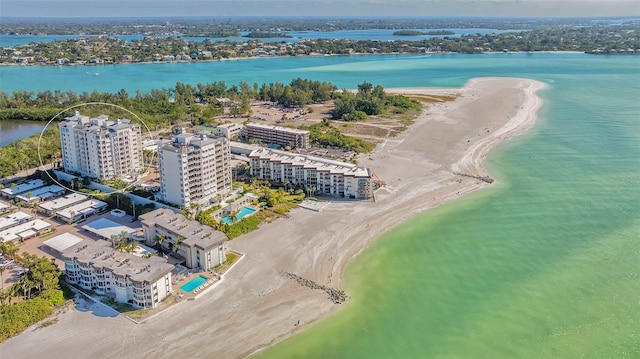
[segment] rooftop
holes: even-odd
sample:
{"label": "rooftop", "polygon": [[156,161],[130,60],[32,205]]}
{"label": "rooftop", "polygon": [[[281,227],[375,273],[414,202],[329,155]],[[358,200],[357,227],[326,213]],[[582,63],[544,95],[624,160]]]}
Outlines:
{"label": "rooftop", "polygon": [[21,200],[27,202],[33,199],[39,198],[44,199],[52,197],[56,193],[64,193],[65,189],[57,185],[51,185],[47,186],[38,188],[31,191],[30,197],[26,197],[27,191],[21,194],[16,196],[16,198]]}
{"label": "rooftop", "polygon": [[130,281],[141,283],[153,283],[173,270],[174,266],[168,263],[165,259],[155,256],[148,258],[143,258],[114,249],[106,242],[97,242],[84,240],[69,247],[62,252],[62,256],[66,259],[74,259],[78,262],[85,265],[91,264],[94,268],[102,268],[111,271],[115,276],[122,277],[129,277]]}
{"label": "rooftop", "polygon": [[59,210],[84,201],[88,199],[88,197],[84,195],[76,193],[72,193],[72,194],[42,203],[38,206],[41,208],[51,212]]}
{"label": "rooftop", "polygon": [[123,231],[130,235],[135,233],[137,230],[133,228],[126,226],[110,220],[106,218],[101,218],[82,226],[82,228],[100,236],[108,239],[115,235],[120,235]]}
{"label": "rooftop", "polygon": [[274,162],[279,162],[285,164],[289,164],[293,166],[297,166],[309,169],[315,169],[321,171],[329,172],[333,174],[342,174],[346,176],[350,176],[368,178],[372,177],[369,169],[365,167],[360,167],[353,164],[324,158],[281,151],[265,148],[261,148],[251,152],[249,157],[267,160]]}
{"label": "rooftop", "polygon": [[282,127],[278,126],[270,125],[255,123],[249,123],[244,126],[246,127],[250,127],[267,129],[292,133],[302,134],[306,134],[310,133],[309,131],[286,127]]}
{"label": "rooftop", "polygon": [[213,144],[220,143],[220,141],[227,141],[224,137],[213,136],[213,135],[202,133],[198,134],[190,132],[183,132],[173,137],[173,142],[169,144],[164,144],[161,148],[164,150],[176,152],[184,152],[189,150],[189,148],[201,148]]}
{"label": "rooftop", "polygon": [[94,199],[89,199],[91,200],[84,201],[65,208],[56,212],[59,216],[71,219],[73,211],[74,216],[80,214],[85,213],[90,214],[94,213],[98,210],[107,206],[107,203]]}
{"label": "rooftop", "polygon": [[35,219],[35,220],[20,224],[0,231],[0,237],[4,239],[5,242],[10,241],[16,240],[22,238],[27,238],[33,236],[36,232],[44,230],[51,227],[51,224],[40,219]]}
{"label": "rooftop", "polygon": [[208,249],[221,244],[227,240],[226,235],[208,226],[203,225],[196,221],[189,220],[182,215],[166,208],[162,208],[139,216],[140,221],[145,225],[152,226],[158,226],[185,238],[183,243],[191,247],[197,246],[203,249]]}
{"label": "rooftop", "polygon": [[19,212],[12,213],[2,217],[0,217],[0,230],[11,227],[29,220],[33,217],[26,213],[18,211]]}
{"label": "rooftop", "polygon": [[43,186],[44,182],[40,179],[36,179],[21,184],[14,187],[8,187],[1,190],[2,194],[9,196],[14,196]]}
{"label": "rooftop", "polygon": [[72,246],[84,240],[84,239],[75,235],[71,233],[64,233],[43,242],[44,245],[55,250],[60,253]]}
{"label": "rooftop", "polygon": [[238,124],[236,123],[230,122],[230,123],[223,124],[216,126],[219,128],[227,128],[244,127],[240,124]]}

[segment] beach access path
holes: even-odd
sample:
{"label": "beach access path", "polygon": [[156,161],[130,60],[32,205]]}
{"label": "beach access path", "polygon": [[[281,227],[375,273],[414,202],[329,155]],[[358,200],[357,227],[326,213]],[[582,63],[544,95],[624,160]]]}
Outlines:
{"label": "beach access path", "polygon": [[56,324],[39,329],[35,326],[0,345],[0,358],[141,358],[145,357],[162,358],[207,357],[242,358],[274,344],[296,333],[340,307],[329,300],[325,291],[310,289],[282,276],[281,272],[289,272],[327,287],[343,290],[340,281],[345,265],[386,231],[419,213],[489,185],[477,179],[455,175],[454,171],[486,177],[482,164],[487,152],[497,144],[531,128],[542,101],[535,93],[544,87],[543,83],[530,80],[502,78],[479,78],[470,81],[461,89],[394,89],[387,92],[456,95],[456,101],[430,105],[408,130],[379,144],[374,153],[360,156],[360,164],[371,168],[387,185],[376,192],[376,201],[335,201],[319,212],[299,208],[292,211],[289,219],[279,219],[228,243],[231,249],[244,253],[245,257],[214,290],[194,301],[182,302],[140,324],[135,324],[121,316],[102,315],[91,307],[81,304],[58,315]]}

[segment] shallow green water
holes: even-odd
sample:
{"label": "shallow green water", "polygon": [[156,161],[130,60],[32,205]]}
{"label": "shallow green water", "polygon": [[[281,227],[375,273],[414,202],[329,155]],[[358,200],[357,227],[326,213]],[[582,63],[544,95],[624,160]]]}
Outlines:
{"label": "shallow green water", "polygon": [[266,351],[262,357],[275,358],[599,358],[640,357],[640,103],[640,70],[634,59],[624,66],[619,63],[595,66],[590,73],[575,74],[571,66],[553,69],[557,74],[541,73],[530,76],[549,81],[550,88],[542,93],[545,103],[537,126],[528,134],[500,147],[492,153],[488,165],[498,184],[449,205],[423,214],[385,234],[346,269],[346,289],[353,299],[335,314],[305,332]]}

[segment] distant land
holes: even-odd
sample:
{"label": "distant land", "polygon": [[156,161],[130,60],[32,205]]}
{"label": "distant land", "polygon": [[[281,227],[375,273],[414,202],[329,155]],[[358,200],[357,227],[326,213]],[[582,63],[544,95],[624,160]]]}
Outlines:
{"label": "distant land", "polygon": [[393,35],[400,36],[411,36],[432,35],[452,35],[456,33],[454,31],[442,30],[426,31],[426,32],[410,30],[400,30],[394,32]]}
{"label": "distant land", "polygon": [[[494,52],[544,52],[567,51],[613,55],[640,55],[640,18],[586,19],[438,19],[421,18],[331,20],[323,18],[295,19],[269,18],[258,22],[253,19],[147,19],[129,20],[99,19],[94,22],[63,20],[50,23],[32,19],[10,19],[0,24],[0,32],[3,42],[12,43],[12,36],[45,34],[75,36],[71,38],[0,47],[0,65],[98,65],[135,63],[190,62],[259,57],[348,55],[359,54],[487,53]],[[367,33],[380,34],[382,30],[389,32],[398,28],[392,36],[412,37],[383,41],[374,36],[362,36]],[[285,41],[294,31],[299,33],[293,41]],[[307,38],[304,32],[314,32],[314,38]],[[244,37],[228,38],[245,32]],[[456,32],[461,29],[469,29],[466,33]],[[220,37],[209,38],[206,34]],[[190,34],[196,38],[186,39]],[[344,37],[334,38],[339,33]]]}
{"label": "distant land", "polygon": [[164,17],[118,18],[21,18],[3,17],[0,23],[0,34],[67,35],[107,35],[130,34],[159,35],[176,34],[234,34],[241,31],[264,31],[279,32],[302,31],[328,31],[380,29],[402,30],[423,29],[466,28],[518,29],[523,30],[537,29],[554,26],[578,26],[582,27],[619,25],[640,22],[639,17],[583,18],[511,18],[503,17],[481,18],[429,17],[398,17],[376,18],[365,17],[357,18],[335,17]]}

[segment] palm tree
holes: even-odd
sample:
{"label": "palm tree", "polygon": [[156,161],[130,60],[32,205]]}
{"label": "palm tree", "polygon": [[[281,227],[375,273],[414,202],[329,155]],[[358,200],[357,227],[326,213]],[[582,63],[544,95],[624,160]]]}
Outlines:
{"label": "palm tree", "polygon": [[173,248],[176,253],[177,254],[179,250],[180,244],[184,242],[185,238],[185,237],[179,235],[177,238],[176,242],[173,247]]}
{"label": "palm tree", "polygon": [[231,219],[232,223],[237,223],[235,222],[239,221],[237,217],[240,212],[239,208],[234,210],[230,212],[229,217]]}
{"label": "palm tree", "polygon": [[127,253],[131,253],[135,251],[138,246],[138,245],[137,241],[133,240],[127,245],[124,245],[123,250],[127,252]]}
{"label": "palm tree", "polygon": [[138,242],[134,240],[130,242],[129,248],[130,252],[134,252],[138,246]]}
{"label": "palm tree", "polygon": [[156,243],[160,245],[160,249],[162,254],[164,255],[163,250],[162,252],[163,247],[162,245],[166,238],[166,235],[162,233],[158,233],[155,239]]}
{"label": "palm tree", "polygon": [[193,202],[189,204],[191,205],[190,206],[192,211],[193,220],[193,218],[197,218],[200,212],[201,205],[199,203]]}
{"label": "palm tree", "polygon": [[[128,247],[125,241],[119,241],[116,246],[116,250],[117,249],[124,252],[125,251],[129,248]],[[118,235],[117,237],[119,237]]]}
{"label": "palm tree", "polygon": [[123,230],[123,231],[120,232],[119,236],[122,242],[126,242],[129,238],[129,234],[128,232]]}
{"label": "palm tree", "polygon": [[187,219],[191,220],[193,219],[191,209],[189,207],[183,206],[182,208],[181,206],[182,213]]}
{"label": "palm tree", "polygon": [[114,235],[116,234],[112,235],[111,234],[109,241],[111,242],[112,246],[112,248],[116,248],[119,244],[119,235]]}
{"label": "palm tree", "polygon": [[4,255],[8,257],[8,258],[15,259],[17,253],[19,249],[19,247],[15,245],[15,243],[11,241],[5,243],[3,238],[1,236],[0,239],[0,245],[1,245],[0,249]]}
{"label": "palm tree", "polygon": [[4,292],[4,285],[3,274],[6,269],[6,267],[4,266],[0,266],[0,282],[2,282],[2,289]]}

